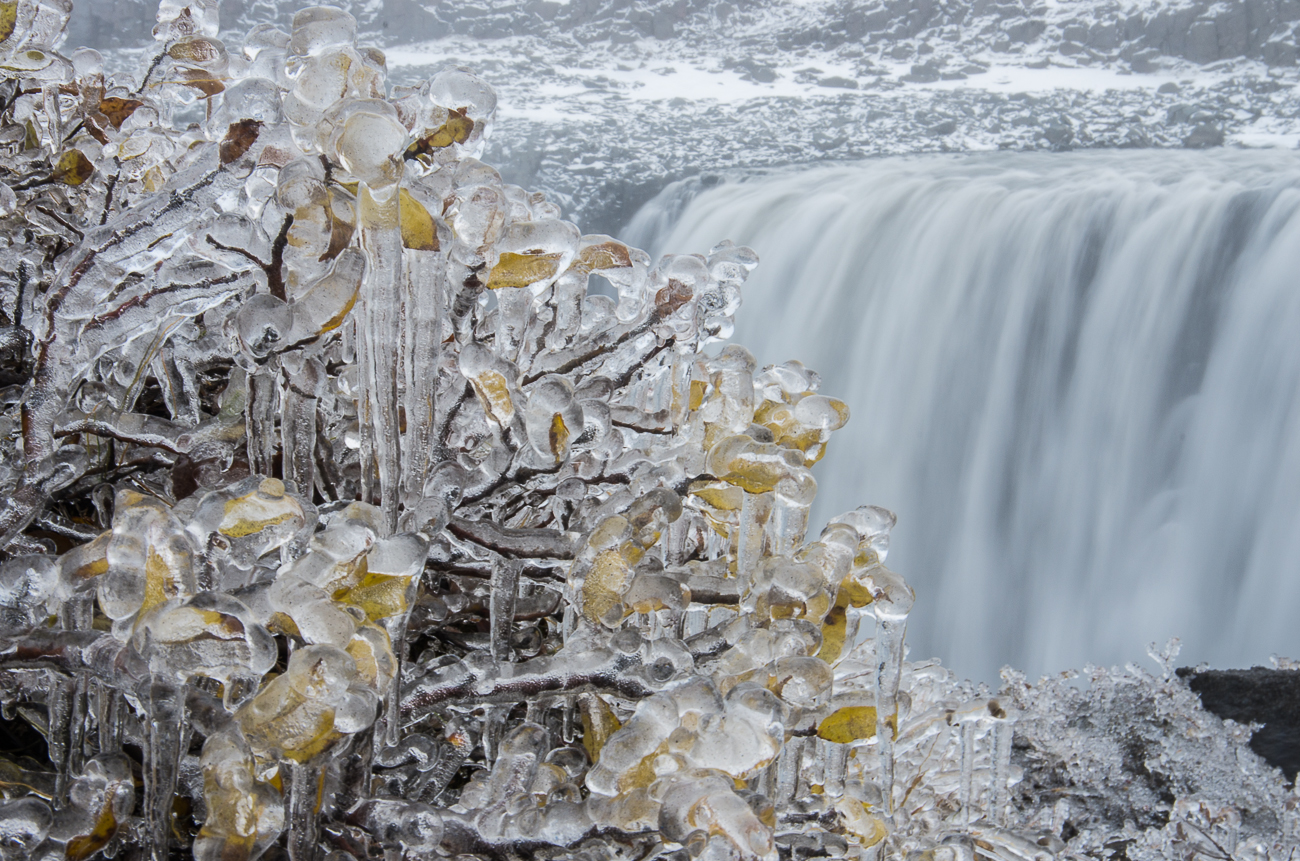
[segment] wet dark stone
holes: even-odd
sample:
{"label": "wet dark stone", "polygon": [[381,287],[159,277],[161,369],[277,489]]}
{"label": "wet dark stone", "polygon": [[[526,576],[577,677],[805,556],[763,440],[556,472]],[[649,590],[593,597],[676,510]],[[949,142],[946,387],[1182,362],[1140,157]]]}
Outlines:
{"label": "wet dark stone", "polygon": [[940,74],[938,70],[929,63],[912,65],[910,74],[901,76],[902,81],[916,83],[928,83],[940,80]]}
{"label": "wet dark stone", "polygon": [[821,79],[817,82],[819,86],[830,88],[855,89],[859,88],[858,82],[854,79],[838,76],[829,76]]}
{"label": "wet dark stone", "polygon": [[1212,123],[1202,123],[1194,128],[1190,134],[1183,138],[1184,147],[1193,148],[1205,148],[1223,146],[1225,139],[1225,135],[1222,129]]}
{"label": "wet dark stone", "polygon": [[1263,727],[1253,734],[1250,747],[1263,759],[1282,770],[1289,781],[1294,782],[1300,767],[1300,670],[1279,670],[1256,667],[1248,670],[1207,670],[1199,672],[1189,667],[1177,670],[1178,675],[1186,679],[1194,692],[1198,694],[1205,709],[1221,718],[1243,723],[1263,723]]}

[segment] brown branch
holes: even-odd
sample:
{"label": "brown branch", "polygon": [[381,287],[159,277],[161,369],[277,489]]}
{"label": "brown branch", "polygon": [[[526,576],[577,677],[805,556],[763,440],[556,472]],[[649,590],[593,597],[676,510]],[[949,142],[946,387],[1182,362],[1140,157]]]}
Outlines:
{"label": "brown branch", "polygon": [[[101,226],[106,224],[111,209],[114,192],[120,176],[120,168],[108,179],[104,205],[98,222]],[[114,162],[118,161],[115,157]]]}
{"label": "brown branch", "polygon": [[566,362],[553,369],[537,371],[525,377],[522,381],[522,385],[526,386],[540,379],[547,374],[567,374],[587,363],[608,354],[624,343],[639,336],[652,328],[659,320],[658,312],[652,312],[642,323],[620,335],[616,338]]}
{"label": "brown branch", "polygon": [[447,527],[453,535],[472,542],[505,556],[521,558],[573,559],[575,551],[572,542],[557,530],[504,527],[490,521],[471,520],[455,517]]}
{"label": "brown branch", "polygon": [[287,302],[287,292],[283,274],[284,254],[288,241],[288,233],[294,222],[294,214],[287,214],[277,235],[272,245],[272,258],[267,269],[268,288],[271,295]]}

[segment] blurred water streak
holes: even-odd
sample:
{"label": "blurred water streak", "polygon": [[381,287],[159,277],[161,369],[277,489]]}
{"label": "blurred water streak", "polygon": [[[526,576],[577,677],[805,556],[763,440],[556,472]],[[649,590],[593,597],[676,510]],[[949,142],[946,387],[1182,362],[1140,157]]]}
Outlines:
{"label": "blurred water streak", "polygon": [[755,247],[763,261],[747,285],[734,340],[753,349],[761,364],[797,357],[823,374],[823,391],[846,399],[855,416],[816,471],[821,488],[813,523],[868,501],[889,507],[900,515],[890,562],[915,585],[918,597],[909,638],[913,659],[934,654],[959,671],[991,682],[1005,663],[1034,673],[1144,659],[1147,643],[1182,636],[1184,661],[1225,667],[1266,663],[1272,652],[1300,656],[1300,156],[1292,152],[1116,152],[885,159],[732,181],[706,190],[691,182],[674,184],[641,211],[624,234],[653,253],[667,248],[704,250],[725,237]]}

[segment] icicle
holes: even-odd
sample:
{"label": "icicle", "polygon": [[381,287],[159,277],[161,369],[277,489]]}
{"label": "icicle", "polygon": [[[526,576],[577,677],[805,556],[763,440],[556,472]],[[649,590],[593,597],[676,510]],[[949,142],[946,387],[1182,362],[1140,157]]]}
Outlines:
{"label": "icicle", "polygon": [[579,616],[572,601],[566,601],[561,622],[561,637],[562,643],[567,643],[577,629],[578,625]]}
{"label": "icicle", "polygon": [[393,654],[395,665],[392,679],[383,695],[381,707],[381,719],[374,735],[374,745],[376,749],[395,746],[400,743],[402,735],[401,702],[402,678],[402,670],[407,658],[407,643],[405,637],[405,619],[388,619],[385,627],[389,634],[394,647]]}
{"label": "icicle", "polygon": [[146,733],[146,743],[144,771],[144,804],[145,848],[152,861],[168,861],[172,831],[173,807],[180,760],[187,750],[189,735],[182,690],[172,684],[155,679],[147,682],[147,691],[143,701],[146,711],[142,718]]}
{"label": "icicle", "polygon": [[961,744],[959,790],[958,800],[962,810],[962,823],[969,826],[975,818],[973,814],[974,801],[973,794],[973,776],[975,767],[976,747],[976,738],[978,730],[977,721],[970,719],[962,720],[960,740]]}
{"label": "icicle", "polygon": [[62,126],[62,113],[59,103],[60,89],[57,85],[47,84],[41,87],[41,93],[44,106],[43,114],[48,124],[49,137],[45,144],[50,148],[51,154],[56,154],[60,148],[64,138]]}
{"label": "icicle", "polygon": [[869,583],[874,599],[871,607],[877,620],[875,644],[875,672],[877,739],[882,775],[882,791],[888,813],[897,820],[894,795],[895,770],[894,747],[898,716],[898,693],[904,656],[904,643],[907,616],[915,596],[902,578],[880,565],[875,565],[863,575]]}
{"label": "icicle", "polygon": [[312,762],[287,761],[281,764],[287,790],[285,799],[286,849],[290,861],[314,861],[320,841],[318,808],[324,777],[323,768]]}
{"label": "icicle", "polygon": [[560,697],[561,707],[561,739],[565,745],[572,744],[577,737],[577,724],[576,720],[577,698],[572,696]]}
{"label": "icicle", "polygon": [[823,784],[823,793],[829,797],[837,798],[843,795],[844,791],[845,772],[849,750],[849,745],[824,740],[819,738],[817,742],[824,765]]}
{"label": "icicle", "polygon": [[153,363],[173,420],[186,427],[195,427],[201,422],[201,411],[200,394],[195,384],[197,370],[192,357],[185,349],[179,349],[176,344],[169,342],[162,350]]}
{"label": "icicle", "polygon": [[47,703],[48,723],[47,727],[48,755],[56,770],[55,799],[60,800],[66,797],[69,770],[70,746],[74,741],[72,737],[73,704],[77,680],[53,671],[49,676],[47,691]]}
{"label": "icicle", "polygon": [[895,732],[894,723],[897,713],[897,697],[901,671],[903,641],[905,632],[905,624],[879,621],[876,640],[876,670],[875,677],[877,720],[877,744],[881,761],[882,775],[882,789],[888,811],[892,815],[894,811],[894,785],[895,769],[893,740]]}
{"label": "icicle", "polygon": [[766,531],[771,514],[774,496],[771,492],[759,493],[744,492],[740,515],[737,552],[734,557],[737,576],[747,577],[762,557]]}
{"label": "icicle", "polygon": [[684,612],[679,623],[679,639],[686,640],[706,630],[709,611],[709,607],[697,604],[691,604]]}
{"label": "icicle", "polygon": [[510,710],[509,706],[492,705],[485,709],[481,742],[485,762],[490,766],[495,762],[500,742],[506,731],[505,726],[505,720]]}
{"label": "icicle", "polygon": [[347,810],[364,801],[372,795],[373,765],[382,747],[375,742],[377,726],[373,726],[349,738],[347,745],[350,749],[335,758],[336,790],[333,801],[338,809]]}
{"label": "icicle", "polygon": [[396,531],[399,503],[400,437],[396,377],[400,367],[399,356],[400,333],[398,311],[401,299],[401,243],[398,187],[394,185],[375,189],[363,184],[359,193],[359,217],[362,247],[367,253],[369,263],[362,295],[359,340],[361,387],[359,414],[362,437],[362,496],[367,502],[377,498],[390,531]]}
{"label": "icicle", "polygon": [[315,456],[317,437],[317,404],[324,384],[325,369],[317,358],[302,359],[299,354],[293,358],[286,358],[284,365],[281,424],[282,466],[284,480],[293,483],[298,493],[310,500],[315,484]]}
{"label": "icicle", "polygon": [[689,536],[687,519],[678,518],[667,525],[659,544],[661,549],[662,559],[665,568],[682,564],[685,559],[685,546]]}
{"label": "icicle", "polygon": [[91,590],[87,592],[70,596],[59,609],[60,624],[68,630],[90,630],[93,624],[94,608],[94,594]]}
{"label": "icicle", "polygon": [[658,611],[654,611],[647,614],[643,614],[645,618],[644,622],[638,626],[641,630],[646,631],[646,638],[650,640],[656,640],[661,638],[664,634],[664,626],[662,622],[662,613]]}
{"label": "icicle", "polygon": [[405,435],[402,447],[402,478],[409,511],[423,495],[435,444],[436,392],[441,356],[440,333],[446,265],[442,253],[407,249],[404,253],[405,279],[405,335],[403,355],[403,367],[405,378]]}
{"label": "icicle", "polygon": [[779,808],[793,801],[797,791],[802,763],[802,754],[804,747],[808,742],[803,738],[793,737],[787,740],[778,757],[775,786],[772,800]]}
{"label": "icicle", "polygon": [[1005,717],[994,724],[995,745],[991,807],[994,823],[1000,827],[1006,826],[1010,794],[1010,764],[1015,725],[1015,717],[1007,712]]}
{"label": "icicle", "polygon": [[430,776],[422,794],[422,800],[432,804],[440,796],[473,751],[474,745],[465,729],[455,721],[446,727],[444,743],[439,747],[438,758],[430,770]]}
{"label": "icicle", "polygon": [[357,196],[357,220],[361,247],[368,259],[361,292],[357,331],[359,386],[358,415],[361,439],[361,486],[363,501],[378,500],[390,533],[398,528],[401,465],[398,378],[402,373],[403,343],[401,329],[404,272],[401,224],[400,184],[404,171],[399,155],[408,134],[390,103],[369,99],[351,101],[338,121],[331,144],[343,167],[359,181]]}
{"label": "icicle", "polygon": [[71,713],[69,724],[69,740],[67,762],[67,769],[73,773],[80,773],[88,756],[93,756],[93,752],[88,753],[87,749],[91,743],[91,737],[88,731],[90,719],[90,675],[85,672],[79,672],[72,678]]}
{"label": "icicle", "polygon": [[497,301],[495,350],[501,358],[512,362],[517,360],[523,336],[523,331],[532,301],[532,296],[530,290],[520,287],[498,289],[495,294]]}
{"label": "icicle", "polygon": [[122,715],[125,704],[121,694],[101,681],[96,681],[96,713],[98,717],[98,747],[101,754],[119,753],[121,747]]}
{"label": "icicle", "polygon": [[765,547],[766,555],[791,555],[803,542],[808,526],[809,511],[816,489],[816,483],[809,475],[801,479],[787,478],[778,483],[776,491],[772,494],[770,525],[767,531],[769,538]]}
{"label": "icicle", "polygon": [[693,351],[688,352],[679,348],[674,353],[671,371],[671,400],[669,408],[670,419],[676,428],[685,424],[690,411],[690,395],[695,356]]}
{"label": "icicle", "polygon": [[492,571],[490,605],[490,649],[494,660],[511,661],[513,653],[511,643],[518,592],[519,580],[523,566],[519,560],[498,559],[493,562]]}
{"label": "icicle", "polygon": [[246,404],[247,449],[249,466],[254,475],[272,475],[278,437],[276,430],[276,418],[279,413],[278,361],[271,357],[266,365],[250,376],[248,382],[248,396]]}

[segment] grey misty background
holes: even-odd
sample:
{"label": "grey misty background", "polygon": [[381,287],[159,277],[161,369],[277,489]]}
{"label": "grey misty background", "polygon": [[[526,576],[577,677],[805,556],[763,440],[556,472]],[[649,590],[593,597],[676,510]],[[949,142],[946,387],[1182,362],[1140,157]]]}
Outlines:
{"label": "grey misty background", "polygon": [[[1299,604],[1300,490],[1288,439],[1300,440],[1300,401],[1289,294],[1300,266],[1300,158],[1300,0],[1229,2],[803,0],[534,0],[472,3],[366,0],[341,3],[389,58],[390,82],[413,83],[446,65],[467,65],[498,90],[499,118],[484,157],[509,182],[547,192],[584,231],[613,233],[654,253],[703,251],[723,237],[754,244],[763,262],[747,286],[734,341],[752,349],[761,364],[798,357],[825,375],[824,392],[847,399],[855,415],[815,473],[820,484],[814,524],[862,502],[889,506],[900,513],[892,562],[919,591],[909,636],[915,655],[937,655],[960,673],[991,681],[1005,662],[1034,672],[1142,659],[1146,642],[1182,635],[1187,663],[1264,664],[1272,652],[1300,657],[1300,630],[1288,622]],[[121,69],[149,50],[156,5],[148,0],[78,2],[67,41],[99,48]],[[232,48],[257,23],[288,27],[298,3],[222,0],[223,36]],[[1172,321],[1166,338],[1129,338],[1127,296],[1160,303]],[[1113,389],[1114,366],[1132,369],[1130,390]],[[945,322],[941,310],[958,304],[966,316]]]}

